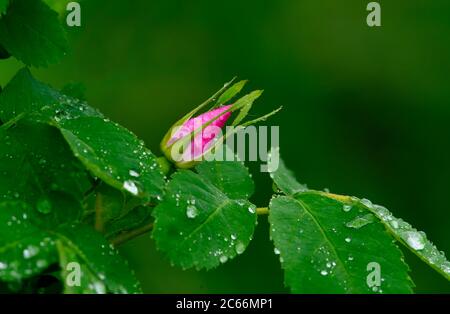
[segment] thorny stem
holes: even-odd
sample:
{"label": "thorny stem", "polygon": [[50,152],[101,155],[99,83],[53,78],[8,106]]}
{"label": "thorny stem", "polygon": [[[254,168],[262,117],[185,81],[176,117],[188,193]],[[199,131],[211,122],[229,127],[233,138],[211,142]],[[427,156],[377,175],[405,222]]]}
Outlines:
{"label": "thorny stem", "polygon": [[[153,223],[149,223],[138,228],[127,232],[124,232],[120,234],[115,238],[111,240],[111,243],[115,246],[119,246],[135,238],[145,234],[149,232],[153,229]],[[256,208],[256,214],[259,215],[266,215],[269,213],[269,209],[266,207]]]}

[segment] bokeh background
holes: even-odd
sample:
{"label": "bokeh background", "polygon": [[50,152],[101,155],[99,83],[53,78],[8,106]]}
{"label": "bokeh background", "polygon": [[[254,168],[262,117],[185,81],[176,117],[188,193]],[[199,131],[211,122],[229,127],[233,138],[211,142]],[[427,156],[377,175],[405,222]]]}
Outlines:
{"label": "bokeh background", "polygon": [[[198,1],[166,0],[103,1],[85,0],[82,4],[82,28],[69,30],[72,51],[61,64],[33,71],[37,77],[59,88],[73,81],[85,84],[88,102],[134,132],[158,155],[159,142],[171,123],[210,95],[235,75],[250,80],[249,88],[262,88],[266,91],[251,114],[257,116],[283,104],[284,110],[269,122],[281,126],[281,151],[287,163],[296,173],[299,180],[316,189],[327,188],[336,193],[366,197],[389,208],[397,216],[403,218],[427,233],[437,246],[450,254],[450,191],[450,2],[446,0],[382,1],[382,28],[370,28],[365,24],[367,0],[279,0],[275,1],[257,0]],[[282,273],[268,236],[268,226],[264,216],[257,227],[256,235],[248,250],[240,257],[213,271],[184,271],[172,267],[156,249],[148,234],[121,247],[142,283],[145,292],[154,293],[279,293],[288,291],[283,285]],[[450,293],[449,283],[409,253],[405,252],[418,293]],[[258,191],[253,201],[263,207],[271,197],[271,182],[265,175],[254,172]],[[22,65],[12,59],[0,62],[0,84],[4,85]]]}

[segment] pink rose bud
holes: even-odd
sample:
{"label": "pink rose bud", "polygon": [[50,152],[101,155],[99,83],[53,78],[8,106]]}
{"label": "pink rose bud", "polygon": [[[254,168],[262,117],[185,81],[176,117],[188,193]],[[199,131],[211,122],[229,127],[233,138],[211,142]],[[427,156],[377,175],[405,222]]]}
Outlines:
{"label": "pink rose bud", "polygon": [[[248,114],[254,101],[262,94],[263,90],[256,90],[234,101],[232,105],[222,105],[230,102],[243,88],[247,81],[241,81],[231,85],[234,79],[225,84],[221,89],[208,99],[188,113],[173,125],[164,137],[161,143],[161,149],[167,160],[173,163],[178,168],[191,168],[203,160],[222,153],[221,147],[227,139],[239,130],[248,126],[265,120],[279,111],[281,107],[267,114],[255,119],[248,121],[243,121]],[[223,128],[233,112],[239,112],[231,124],[234,127],[223,134]],[[194,117],[195,113],[214,103],[213,109]]]}
{"label": "pink rose bud", "polygon": [[[188,119],[180,126],[173,127],[170,132],[170,136],[168,140],[163,140],[162,145],[163,151],[168,159],[175,162],[177,167],[184,168],[190,167],[200,160],[201,162],[201,157],[213,147],[216,140],[222,137],[222,130],[232,113],[228,111],[233,105],[227,105],[212,110],[193,118]],[[184,149],[180,154],[180,148]]]}

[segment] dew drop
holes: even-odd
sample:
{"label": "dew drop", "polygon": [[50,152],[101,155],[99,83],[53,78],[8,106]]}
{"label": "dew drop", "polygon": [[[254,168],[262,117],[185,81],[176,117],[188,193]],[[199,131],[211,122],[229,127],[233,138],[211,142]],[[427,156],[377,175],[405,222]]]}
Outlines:
{"label": "dew drop", "polygon": [[31,245],[29,245],[26,249],[25,248],[23,252],[23,256],[26,260],[27,259],[31,258],[35,256],[39,253],[39,248],[35,246]]}
{"label": "dew drop", "polygon": [[371,201],[367,199],[362,199],[361,202],[363,205],[369,208],[372,208],[373,206],[373,205]]}
{"label": "dew drop", "polygon": [[138,195],[138,189],[136,185],[133,181],[129,180],[128,180],[123,183],[123,188],[129,192],[134,195]]}
{"label": "dew drop", "polygon": [[47,199],[46,198],[42,198],[37,201],[36,207],[39,212],[43,214],[49,214],[52,210],[52,206],[51,202]]}
{"label": "dew drop", "polygon": [[94,282],[92,287],[94,291],[98,294],[104,294],[106,293],[106,289],[104,284],[102,282],[98,281],[97,281],[95,282]]}
{"label": "dew drop", "polygon": [[237,254],[241,254],[245,251],[245,247],[244,243],[240,242],[238,242],[235,247],[236,252]]}
{"label": "dew drop", "polygon": [[274,252],[277,256],[278,255],[280,254],[280,250],[278,248],[274,248]]}
{"label": "dew drop", "polygon": [[444,271],[445,273],[450,274],[450,262],[446,261],[447,262],[442,263],[441,267]]}
{"label": "dew drop", "polygon": [[129,170],[129,175],[133,177],[138,177],[141,175],[139,173],[133,170]]}
{"label": "dew drop", "polygon": [[39,268],[43,268],[47,267],[48,264],[46,260],[40,259],[36,261],[36,266]]}
{"label": "dew drop", "polygon": [[391,226],[395,229],[396,229],[400,226],[399,225],[397,220],[394,220],[390,221]]}
{"label": "dew drop", "polygon": [[328,275],[328,271],[324,270],[323,270],[319,273],[323,276],[324,276]]}
{"label": "dew drop", "polygon": [[345,204],[343,207],[343,211],[345,212],[349,212],[352,208],[352,205]]}
{"label": "dew drop", "polygon": [[406,240],[409,246],[416,250],[422,250],[425,246],[425,241],[423,235],[416,231],[409,231],[411,232],[406,232]]}
{"label": "dew drop", "polygon": [[227,256],[223,255],[219,258],[219,259],[221,263],[223,263],[227,262],[228,258]]}
{"label": "dew drop", "polygon": [[193,219],[198,215],[198,209],[193,205],[188,205],[187,207],[186,214],[188,218]]}
{"label": "dew drop", "polygon": [[346,227],[357,229],[372,223],[375,221],[375,216],[370,213],[363,216],[359,216],[354,219],[346,224]]}

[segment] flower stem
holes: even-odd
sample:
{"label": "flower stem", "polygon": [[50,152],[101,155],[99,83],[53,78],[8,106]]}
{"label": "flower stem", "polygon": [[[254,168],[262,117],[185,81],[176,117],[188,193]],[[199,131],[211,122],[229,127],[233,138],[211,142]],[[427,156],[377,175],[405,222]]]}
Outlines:
{"label": "flower stem", "polygon": [[269,213],[269,209],[266,207],[260,207],[262,208],[257,208],[256,211],[257,215],[268,215]]}
{"label": "flower stem", "polygon": [[146,233],[147,233],[153,229],[153,223],[148,223],[150,224],[144,225],[136,229],[128,231],[129,232],[124,232],[120,234],[115,238],[111,240],[111,243],[115,246],[119,246],[133,239]]}

